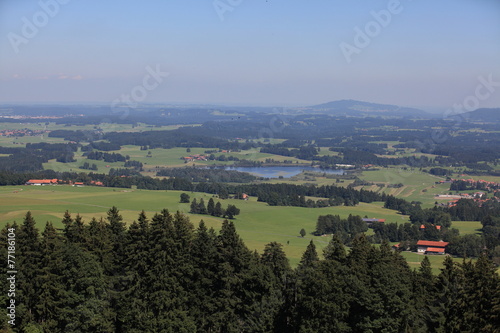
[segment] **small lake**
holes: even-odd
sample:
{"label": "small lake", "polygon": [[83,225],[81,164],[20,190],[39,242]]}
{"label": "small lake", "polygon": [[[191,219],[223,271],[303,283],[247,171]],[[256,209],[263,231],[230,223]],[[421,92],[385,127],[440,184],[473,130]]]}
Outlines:
{"label": "small lake", "polygon": [[281,176],[284,178],[289,178],[299,174],[304,171],[311,171],[321,173],[333,174],[338,175],[343,175],[344,171],[340,169],[339,170],[327,169],[322,169],[309,166],[271,166],[267,167],[224,167],[225,170],[232,170],[249,173],[259,177],[270,178],[278,178]]}

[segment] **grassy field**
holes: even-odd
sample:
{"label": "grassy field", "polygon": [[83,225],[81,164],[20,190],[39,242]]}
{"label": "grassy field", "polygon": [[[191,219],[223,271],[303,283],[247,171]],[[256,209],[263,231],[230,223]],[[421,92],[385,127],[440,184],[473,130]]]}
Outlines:
{"label": "grassy field", "polygon": [[[402,252],[403,257],[406,259],[411,269],[417,269],[420,267],[421,263],[425,256],[425,255],[420,254],[413,252]],[[426,257],[428,257],[430,261],[433,273],[437,275],[441,272],[442,264],[445,258],[443,255],[431,255]],[[463,258],[452,258],[455,262],[459,263],[463,262]]]}
{"label": "grassy field", "polygon": [[481,234],[481,230],[482,226],[480,221],[453,221],[452,224],[452,228],[455,228],[459,230],[461,235],[470,234]]}
{"label": "grassy field", "polygon": [[[98,129],[105,133],[112,132],[137,132],[157,130],[172,130],[181,127],[181,125],[159,126],[148,125],[140,123],[136,125],[128,124],[102,123],[98,126],[92,125],[83,125],[79,126],[75,125],[67,126],[63,124],[57,124],[53,122],[45,123],[46,122],[34,123],[10,123],[0,122],[0,131],[5,130],[23,130],[23,129],[52,131],[56,130],[91,131]],[[61,138],[48,137],[48,133],[44,133],[43,135],[10,137],[0,136],[0,146],[7,147],[17,147],[24,146],[28,143],[37,143],[41,142],[52,143],[59,143],[68,142]],[[189,125],[192,126],[200,126],[198,125]]]}
{"label": "grassy field", "polygon": [[[118,207],[126,222],[130,223],[135,220],[141,210],[145,210],[149,218],[164,208],[174,212],[178,210],[188,215],[195,226],[202,218],[208,226],[219,229],[223,219],[204,215],[189,214],[189,204],[179,204],[180,191],[154,191],[111,188],[87,187],[60,186],[10,186],[0,187],[0,228],[6,223],[16,221],[20,223],[28,209],[32,212],[39,228],[43,231],[46,221],[51,221],[57,228],[62,228],[61,220],[64,213],[68,209],[73,215],[80,214],[87,223],[92,217],[105,218],[107,210],[114,205]],[[297,265],[310,240],[314,241],[320,254],[329,241],[329,236],[314,236],[310,234],[315,228],[317,216],[328,214],[338,214],[342,217],[346,217],[350,214],[380,218],[384,218],[389,222],[407,222],[409,217],[400,215],[393,211],[382,208],[382,203],[362,203],[354,207],[303,208],[299,207],[273,207],[261,202],[257,202],[255,197],[248,201],[236,200],[220,200],[222,205],[233,204],[241,209],[241,213],[234,221],[238,232],[249,248],[261,252],[266,244],[273,241],[281,243],[292,265]],[[452,227],[459,229],[461,234],[478,233],[481,226],[480,222],[453,222]],[[424,256],[415,253],[403,252],[411,268],[418,268]],[[434,272],[439,274],[443,256],[429,256]],[[203,199],[207,202],[212,195],[201,193],[188,193],[192,198]],[[299,236],[299,232],[303,227],[308,234],[303,238]]]}
{"label": "grassy field", "polygon": [[[364,171],[360,177],[363,180],[377,184],[382,184],[383,188],[375,185],[362,187],[366,190],[370,190],[380,192],[384,192],[404,199],[410,201],[421,201],[424,208],[433,207],[436,200],[434,195],[441,194],[445,194],[449,192],[449,184],[435,184],[435,182],[445,179],[422,172],[417,169],[407,169],[392,167],[387,168],[382,168],[372,171]],[[400,184],[404,185],[400,187],[389,187],[389,185]]]}
{"label": "grassy field", "polygon": [[[232,165],[235,161],[197,161],[186,163],[181,159],[182,157],[197,154],[201,154],[208,155],[203,152],[210,150],[216,150],[216,148],[191,148],[189,153],[186,148],[178,148],[164,149],[160,148],[145,150],[140,150],[140,146],[126,145],[119,150],[108,153],[118,153],[125,156],[129,155],[131,160],[135,160],[144,164],[144,175],[154,176],[156,172],[155,167],[180,167],[191,166],[228,165]],[[98,168],[97,172],[107,174],[110,168],[124,168],[124,162],[111,163],[102,161],[89,160],[82,156],[82,151],[77,151],[74,156],[76,161],[71,163],[62,163],[58,162],[54,159],[44,164],[44,168],[62,172],[67,171],[74,171],[91,172],[78,169],[85,162],[91,164],[95,163]],[[238,152],[220,153],[214,153],[216,158],[223,154],[227,158],[231,156],[235,157],[241,160],[244,159],[263,162],[267,159],[271,159],[281,162],[285,160],[290,160],[294,163],[310,164],[310,161],[303,160],[292,157],[261,153],[254,149],[252,150],[246,150]],[[31,137],[34,141],[36,137]]]}
{"label": "grassy field", "polygon": [[[43,228],[46,221],[51,221],[58,227],[62,227],[61,220],[65,210],[69,210],[73,214],[80,214],[87,222],[93,217],[105,217],[108,209],[114,205],[119,208],[126,222],[131,223],[144,208],[149,217],[165,208],[174,211],[178,210],[187,214],[195,225],[202,219],[210,226],[219,229],[223,219],[202,215],[189,214],[189,204],[179,204],[179,191],[154,191],[108,188],[60,186],[40,187],[32,186],[12,186],[0,187],[0,226],[13,221],[21,222],[26,211],[31,210],[39,228]],[[249,247],[261,252],[266,244],[273,241],[282,243],[292,264],[297,264],[310,239],[314,240],[319,252],[328,244],[329,238],[310,235],[315,228],[317,216],[328,214],[338,214],[345,218],[350,214],[382,218],[386,219],[390,222],[407,221],[407,217],[399,215],[394,211],[382,208],[382,203],[362,203],[355,207],[302,208],[298,207],[273,207],[252,198],[248,201],[236,200],[220,200],[223,205],[234,204],[241,209],[241,214],[234,220],[239,233]],[[204,198],[206,203],[211,196],[203,193],[190,193],[191,198]],[[299,232],[303,227],[308,234],[303,238],[300,237]]]}

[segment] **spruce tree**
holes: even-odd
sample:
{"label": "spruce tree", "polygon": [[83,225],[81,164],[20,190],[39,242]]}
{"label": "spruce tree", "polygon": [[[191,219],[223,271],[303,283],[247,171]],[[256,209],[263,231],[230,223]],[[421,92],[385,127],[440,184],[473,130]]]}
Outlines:
{"label": "spruce tree", "polygon": [[[79,244],[83,244],[87,242],[87,231],[81,216],[78,213],[74,221],[70,216],[67,210],[63,219],[63,223],[65,224],[64,234],[67,240],[71,242]],[[65,222],[70,218],[69,222]]]}
{"label": "spruce tree", "polygon": [[275,242],[271,242],[265,246],[264,251],[260,259],[261,263],[272,273],[267,275],[272,277],[267,299],[269,304],[268,315],[272,315],[274,323],[274,331],[288,331],[288,318],[290,318],[289,310],[285,305],[291,293],[288,292],[294,284],[294,272],[291,268],[287,257],[284,252],[281,244]]}
{"label": "spruce tree", "polygon": [[198,204],[198,213],[201,214],[207,214],[207,210],[205,206],[205,204],[203,198],[201,198]]}
{"label": "spruce tree", "polygon": [[213,198],[210,198],[207,205],[207,213],[210,215],[214,216],[215,214],[215,204]]}
{"label": "spruce tree", "polygon": [[319,260],[318,253],[317,255],[316,247],[313,241],[314,240],[311,240],[304,253],[300,261],[299,269],[307,268],[309,267],[313,267]]}
{"label": "spruce tree", "polygon": [[214,209],[214,213],[213,215],[217,217],[219,217],[223,215],[224,213],[224,211],[220,202],[217,202]]}
{"label": "spruce tree", "polygon": [[217,291],[216,299],[219,305],[220,317],[226,319],[222,321],[221,331],[241,331],[244,318],[246,314],[243,308],[245,301],[250,302],[247,298],[244,287],[244,275],[248,270],[252,259],[252,255],[236,232],[234,223],[224,219],[217,241],[217,246],[219,254],[219,270],[216,279],[216,285],[221,286]]}
{"label": "spruce tree", "polygon": [[193,271],[191,293],[192,295],[189,299],[189,307],[191,316],[196,319],[196,325],[200,332],[214,332],[219,331],[222,326],[225,319],[219,309],[220,305],[218,301],[219,293],[222,286],[217,282],[220,268],[219,266],[220,262],[219,255],[217,248],[217,236],[213,228],[208,229],[202,219],[195,233],[191,250],[193,263]]}
{"label": "spruce tree", "polygon": [[41,250],[40,243],[39,232],[36,227],[36,223],[30,211],[28,211],[25,216],[24,221],[16,232],[16,264],[18,272],[16,282],[16,303],[20,304],[16,313],[16,327],[24,328],[29,323],[35,323],[34,311],[39,299],[37,287],[37,277],[40,267]]}
{"label": "spruce tree", "polygon": [[429,321],[429,325],[435,332],[459,332],[458,323],[459,317],[462,317],[462,311],[458,305],[459,296],[462,292],[463,286],[463,275],[461,269],[456,265],[451,257],[447,256],[443,262],[443,267],[440,274],[438,275],[436,283],[436,291],[434,305],[438,309]]}
{"label": "spruce tree", "polygon": [[292,321],[295,332],[350,332],[350,328],[347,324],[347,320],[349,312],[350,298],[347,292],[349,288],[347,277],[348,273],[347,267],[343,266],[338,262],[329,260],[324,261],[319,261],[313,266],[301,269],[298,278],[296,290],[296,299],[290,320]]}
{"label": "spruce tree", "polygon": [[146,273],[150,268],[148,260],[148,251],[150,244],[150,230],[149,221],[144,211],[139,214],[138,221],[134,221],[128,229],[128,233],[126,249],[127,257],[125,261],[127,281],[126,289],[122,294],[122,307],[119,312],[119,317],[123,331],[131,331],[143,329],[143,322],[148,319],[147,306],[147,302],[144,297],[146,288],[144,281],[144,277]]}
{"label": "spruce tree", "polygon": [[330,260],[337,261],[343,263],[345,262],[346,258],[346,251],[344,246],[340,240],[337,235],[334,234],[328,245],[325,248],[323,252],[324,252],[324,256],[326,260]]}
{"label": "spruce tree", "polygon": [[284,253],[282,244],[275,242],[271,242],[265,246],[264,251],[261,257],[261,261],[264,265],[268,266],[279,281],[284,282],[287,275],[291,273],[291,269],[288,258],[287,258],[285,253]]}
{"label": "spruce tree", "polygon": [[41,248],[41,266],[37,275],[37,281],[39,300],[36,306],[35,313],[36,320],[42,330],[50,332],[62,332],[59,322],[59,316],[58,314],[65,310],[61,308],[61,301],[64,297],[65,289],[61,279],[59,267],[63,264],[61,258],[61,249],[63,245],[63,238],[57,232],[51,223],[47,222],[44,232],[42,233]]}
{"label": "spruce tree", "polygon": [[61,310],[58,314],[59,318],[58,322],[62,332],[114,332],[115,330],[113,323],[115,315],[109,302],[109,296],[106,279],[102,268],[99,264],[96,257],[90,253],[82,250],[77,245],[70,243],[66,243],[62,248],[60,253],[61,259],[60,272],[61,282],[64,286],[64,295],[61,299]]}
{"label": "spruce tree", "polygon": [[498,305],[500,277],[496,271],[495,267],[485,254],[482,254],[475,263],[470,262],[464,262],[461,267],[465,276],[463,293],[460,294],[458,305],[461,305],[462,314],[461,318],[456,318],[460,325],[461,331],[470,331],[493,332],[497,331],[500,327],[497,320],[499,315],[495,311],[495,305]]}
{"label": "spruce tree", "polygon": [[9,235],[13,230],[15,234],[18,230],[18,226],[15,221],[12,225],[7,222],[0,232],[0,257],[5,259],[4,264],[0,266],[0,273],[3,278],[0,279],[0,304],[5,305],[0,308],[0,315],[5,319],[0,322],[0,331],[8,333],[12,332],[12,326],[8,322],[11,318],[7,317],[8,312],[7,305],[10,301],[8,294],[10,287],[10,281],[7,280],[7,271],[10,270],[8,266],[8,260],[13,258],[8,258],[9,244]]}
{"label": "spruce tree", "polygon": [[177,270],[179,264],[177,261],[180,255],[179,245],[183,243],[183,239],[178,243],[176,232],[176,226],[174,226],[174,217],[170,214],[168,210],[164,209],[153,217],[151,225],[151,246],[148,253],[148,260],[150,269],[146,272],[144,283],[147,288],[144,293],[144,297],[148,304],[149,313],[146,315],[151,319],[143,323],[144,327],[140,328],[144,331],[166,331],[168,332],[193,331],[195,326],[193,318],[189,316],[187,307],[188,293],[183,287],[180,277],[182,272]]}
{"label": "spruce tree", "polygon": [[191,203],[190,208],[190,213],[197,214],[199,213],[199,208],[198,203],[196,198],[194,198]]}

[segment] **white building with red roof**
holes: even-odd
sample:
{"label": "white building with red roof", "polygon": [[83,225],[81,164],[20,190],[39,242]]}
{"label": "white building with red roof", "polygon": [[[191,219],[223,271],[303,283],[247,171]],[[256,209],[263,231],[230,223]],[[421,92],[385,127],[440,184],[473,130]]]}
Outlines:
{"label": "white building with red roof", "polygon": [[39,185],[37,186],[44,185],[51,185],[56,184],[58,183],[58,179],[31,179],[26,182],[26,185]]}
{"label": "white building with red roof", "polygon": [[447,245],[449,244],[448,242],[436,241],[431,241],[419,240],[417,243],[417,251],[418,253],[427,254],[445,254],[445,250]]}

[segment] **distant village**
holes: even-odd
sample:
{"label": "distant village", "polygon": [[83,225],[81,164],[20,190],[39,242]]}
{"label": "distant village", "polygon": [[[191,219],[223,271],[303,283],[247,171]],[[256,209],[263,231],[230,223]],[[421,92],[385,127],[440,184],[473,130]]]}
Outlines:
{"label": "distant village", "polygon": [[0,136],[9,137],[13,137],[32,136],[38,136],[51,131],[45,130],[40,130],[22,129],[18,129],[16,130],[0,130]]}
{"label": "distant village", "polygon": [[[485,202],[491,199],[500,202],[500,198],[494,195],[500,192],[500,183],[489,181],[484,180],[464,179],[448,179],[450,180],[436,182],[439,184],[448,183],[452,184],[450,187],[450,191],[457,190],[468,190],[481,189],[481,191],[477,191],[469,193],[446,194],[436,195],[435,198],[438,199],[454,199],[444,203],[440,203],[439,206],[444,206],[451,207],[456,206],[456,203],[461,199],[471,199],[480,205]],[[487,199],[487,192],[493,193],[493,197]]]}
{"label": "distant village", "polygon": [[[86,185],[82,182],[63,181],[58,179],[30,179],[24,184],[26,185],[41,186],[52,185],[56,185],[61,184],[75,186],[79,187],[80,186],[84,186]],[[87,185],[98,186],[104,186],[104,184],[100,181],[92,181]]]}

